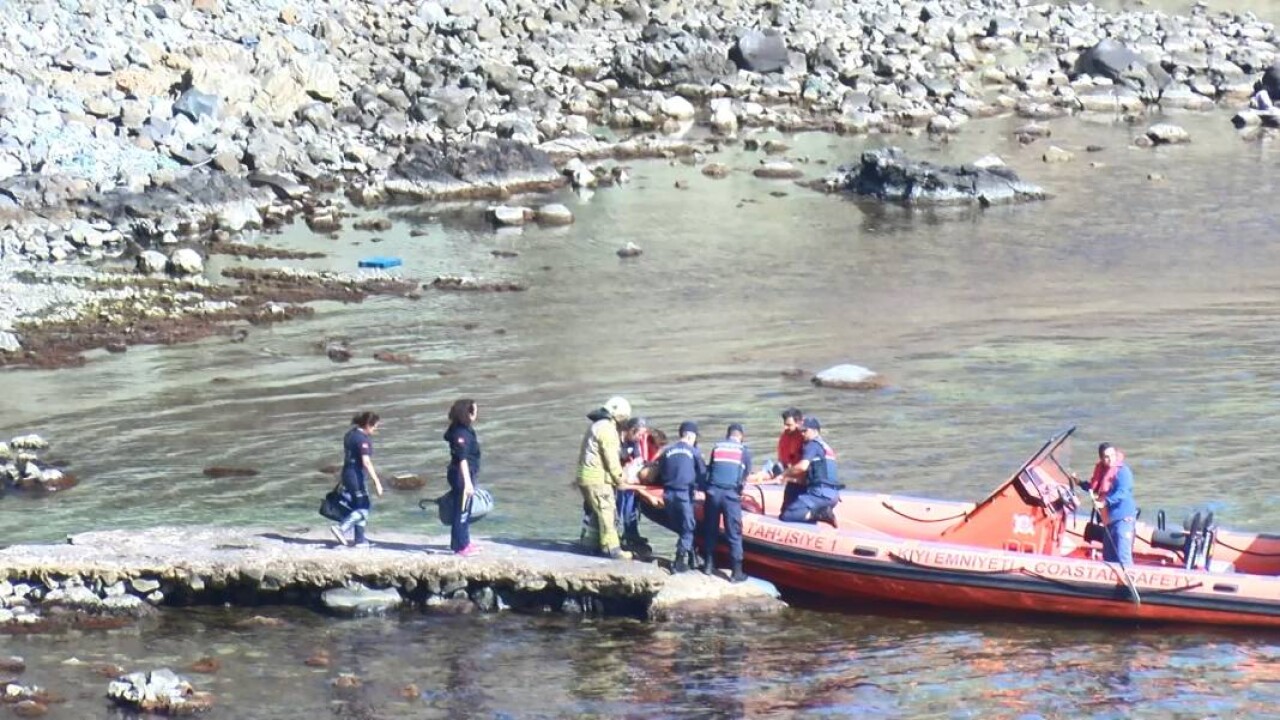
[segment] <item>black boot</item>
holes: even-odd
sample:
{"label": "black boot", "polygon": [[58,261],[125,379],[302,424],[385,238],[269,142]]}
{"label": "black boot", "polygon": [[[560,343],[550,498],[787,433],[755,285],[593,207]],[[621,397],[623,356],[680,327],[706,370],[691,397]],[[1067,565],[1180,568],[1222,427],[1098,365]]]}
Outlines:
{"label": "black boot", "polygon": [[354,546],[359,547],[367,547],[371,544],[367,540],[364,527],[360,525],[356,525],[354,528]]}
{"label": "black boot", "polygon": [[736,561],[733,565],[732,573],[730,577],[730,582],[737,583],[745,582],[749,577],[743,572],[742,563]]}
{"label": "black boot", "polygon": [[678,553],[675,561],[672,567],[673,574],[678,574],[688,572],[690,568],[684,553]]}
{"label": "black boot", "polygon": [[703,560],[702,573],[709,575],[713,575],[715,572],[714,556],[708,555],[704,555]]}

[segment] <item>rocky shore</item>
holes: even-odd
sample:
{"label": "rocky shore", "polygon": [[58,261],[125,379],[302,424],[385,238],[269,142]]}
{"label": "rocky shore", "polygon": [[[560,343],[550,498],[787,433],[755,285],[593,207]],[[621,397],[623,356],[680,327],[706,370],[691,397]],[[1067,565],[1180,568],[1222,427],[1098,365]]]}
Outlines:
{"label": "rocky shore", "polygon": [[36,607],[97,618],[134,617],[160,606],[231,604],[241,606],[290,604],[313,607],[340,615],[383,613],[403,607],[452,612],[516,610],[669,619],[706,614],[772,612],[784,607],[772,586],[761,581],[737,584],[695,573],[674,576],[654,564],[615,561],[579,554],[567,543],[484,540],[482,555],[461,559],[449,552],[447,539],[383,532],[370,550],[338,547],[324,529],[284,532],[237,528],[155,528],[146,530],[89,532],[68,537],[66,545],[16,545],[0,550],[0,631],[27,631],[57,622],[42,615]]}
{"label": "rocky shore", "polygon": [[[1077,112],[1136,118],[1171,111],[1240,110],[1233,121],[1252,137],[1278,124],[1269,101],[1280,92],[1276,28],[1253,17],[1197,8],[1187,17],[1146,11],[1111,14],[1087,4],[1030,3],[1019,0],[874,0],[853,5],[819,1],[680,3],[490,0],[290,3],[286,0],[164,0],[133,5],[111,0],[66,0],[58,3],[0,5],[0,356],[6,364],[71,365],[62,348],[45,352],[39,327],[50,318],[79,323],[97,313],[78,311],[94,303],[129,301],[147,290],[145,282],[103,287],[93,267],[112,258],[135,259],[142,273],[195,284],[211,242],[223,253],[244,233],[304,219],[316,233],[341,229],[346,202],[364,206],[454,198],[486,198],[618,179],[591,166],[609,158],[690,154],[709,147],[689,132],[696,125],[720,144],[757,128],[865,133],[927,132],[942,142],[974,119],[1011,114],[1040,121]],[[185,285],[166,285],[161,294],[171,313],[185,317],[231,312],[231,321],[278,315],[269,297],[218,298]],[[760,177],[794,177],[794,168],[779,161],[755,169]],[[79,347],[126,346],[135,340],[122,334]]]}

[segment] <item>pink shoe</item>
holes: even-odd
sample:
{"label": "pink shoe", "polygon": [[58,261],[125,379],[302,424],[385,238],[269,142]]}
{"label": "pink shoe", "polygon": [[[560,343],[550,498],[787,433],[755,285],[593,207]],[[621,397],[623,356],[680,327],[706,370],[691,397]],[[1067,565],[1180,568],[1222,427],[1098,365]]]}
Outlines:
{"label": "pink shoe", "polygon": [[455,555],[466,557],[480,553],[480,548],[473,543],[472,543],[459,550],[455,551]]}

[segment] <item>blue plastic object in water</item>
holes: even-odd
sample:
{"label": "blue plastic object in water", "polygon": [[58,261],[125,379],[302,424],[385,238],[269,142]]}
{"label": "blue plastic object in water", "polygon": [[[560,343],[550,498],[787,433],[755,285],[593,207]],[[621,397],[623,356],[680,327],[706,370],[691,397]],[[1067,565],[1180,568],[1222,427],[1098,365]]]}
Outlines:
{"label": "blue plastic object in water", "polygon": [[378,268],[382,269],[396,267],[402,265],[402,261],[399,257],[381,256],[361,258],[358,262],[358,267],[363,268]]}

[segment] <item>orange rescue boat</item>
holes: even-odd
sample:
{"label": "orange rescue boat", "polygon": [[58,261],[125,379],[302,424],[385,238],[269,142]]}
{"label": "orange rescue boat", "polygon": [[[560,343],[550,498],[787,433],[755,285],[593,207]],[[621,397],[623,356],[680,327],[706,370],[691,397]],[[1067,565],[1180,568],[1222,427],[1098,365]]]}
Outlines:
{"label": "orange rescue boat", "polygon": [[[1000,487],[976,504],[842,490],[835,523],[792,523],[779,520],[784,487],[778,483],[748,485],[743,495],[743,536],[745,570],[788,591],[839,603],[881,603],[973,612],[1247,626],[1280,626],[1280,536],[1219,530],[1210,512],[1196,512],[1178,528],[1165,528],[1162,511],[1155,525],[1138,520],[1132,568],[1102,561],[1101,528],[1079,513],[1067,462],[1071,428],[1052,438]],[[667,527],[661,487],[643,487],[639,492],[642,509],[650,519]],[[728,550],[721,537],[716,554],[724,561]],[[701,523],[701,496],[696,511]]]}

